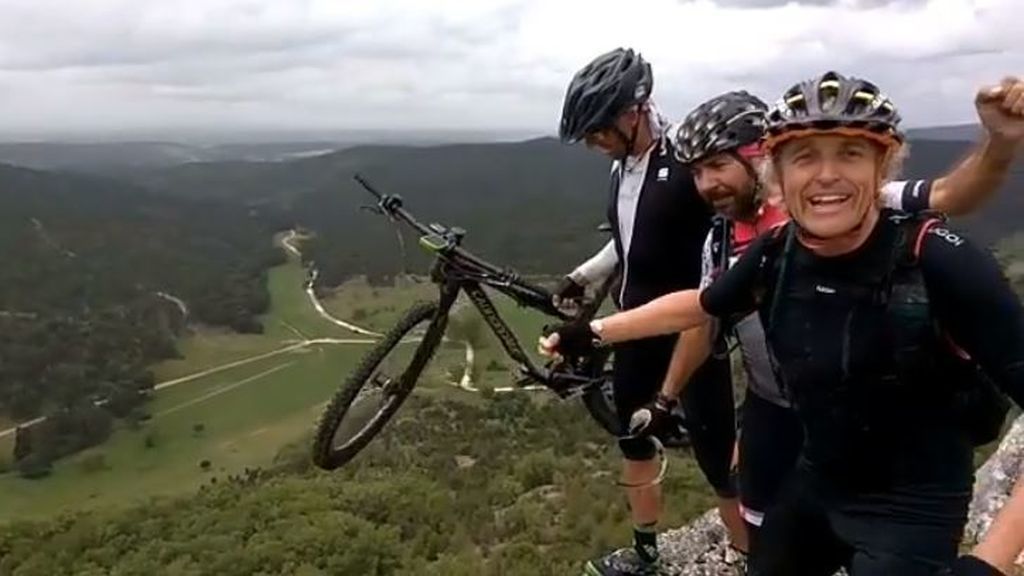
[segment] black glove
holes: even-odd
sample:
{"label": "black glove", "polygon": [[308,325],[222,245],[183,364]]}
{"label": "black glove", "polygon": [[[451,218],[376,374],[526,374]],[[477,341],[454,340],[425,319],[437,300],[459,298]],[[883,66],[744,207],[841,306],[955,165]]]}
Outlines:
{"label": "black glove", "polygon": [[659,393],[655,399],[633,413],[629,425],[629,433],[633,436],[655,436],[661,438],[667,437],[671,435],[676,424],[676,420],[672,413],[678,401],[667,397]]}
{"label": "black glove", "polygon": [[544,334],[548,336],[558,333],[559,341],[554,351],[564,357],[576,358],[592,354],[600,344],[600,339],[590,327],[589,321],[577,321],[544,329]]}
{"label": "black glove", "polygon": [[569,276],[565,276],[557,285],[553,294],[553,303],[557,306],[562,306],[563,302],[570,301],[574,301],[578,302],[583,299],[585,292],[585,286],[578,283]]}
{"label": "black glove", "polygon": [[959,557],[953,565],[952,571],[948,573],[954,576],[1005,576],[1002,572],[983,561],[975,556],[968,555]]}

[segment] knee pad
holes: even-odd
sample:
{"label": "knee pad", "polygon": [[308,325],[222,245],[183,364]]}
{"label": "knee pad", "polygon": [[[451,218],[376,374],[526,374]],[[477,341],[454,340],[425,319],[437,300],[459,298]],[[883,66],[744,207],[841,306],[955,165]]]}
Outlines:
{"label": "knee pad", "polygon": [[646,437],[630,437],[626,438],[619,438],[618,443],[621,451],[625,459],[637,461],[645,461],[653,459],[657,454],[657,447],[652,439]]}

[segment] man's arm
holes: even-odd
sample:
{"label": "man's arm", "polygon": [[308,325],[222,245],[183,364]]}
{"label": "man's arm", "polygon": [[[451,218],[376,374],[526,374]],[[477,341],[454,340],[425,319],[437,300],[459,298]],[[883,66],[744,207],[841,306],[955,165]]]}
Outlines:
{"label": "man's arm", "polygon": [[[711,354],[714,321],[680,333],[660,393],[667,398],[678,399],[695,372],[707,359]],[[716,232],[710,231],[706,237],[703,245],[700,288],[704,289],[712,283],[716,273],[713,245]]]}
{"label": "man's arm", "polygon": [[599,283],[613,273],[618,263],[618,256],[615,247],[614,240],[610,240],[600,251],[569,274],[569,278],[581,286]]}
{"label": "man's arm", "polygon": [[931,192],[930,203],[931,208],[953,216],[969,214],[983,206],[1003,183],[1019,147],[1019,142],[1003,140],[986,134],[983,139],[962,162],[947,175],[934,181]]}
{"label": "man's arm", "polygon": [[700,368],[710,355],[712,347],[711,343],[713,322],[706,322],[701,326],[682,332],[677,341],[661,390],[663,396],[673,399],[678,399],[695,372]]}
{"label": "man's arm", "polygon": [[952,215],[962,215],[975,211],[987,202],[1004,181],[1024,138],[1024,81],[1016,78],[1006,78],[999,86],[982,88],[976,96],[976,106],[985,134],[969,155],[948,174],[934,182],[931,192],[930,208]]}

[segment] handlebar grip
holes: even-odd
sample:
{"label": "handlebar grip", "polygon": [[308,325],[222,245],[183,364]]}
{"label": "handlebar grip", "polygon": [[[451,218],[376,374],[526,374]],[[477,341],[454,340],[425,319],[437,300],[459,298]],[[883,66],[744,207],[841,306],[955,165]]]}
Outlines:
{"label": "handlebar grip", "polygon": [[363,187],[367,191],[377,198],[378,200],[382,198],[382,194],[378,191],[359,173],[354,173],[353,179]]}

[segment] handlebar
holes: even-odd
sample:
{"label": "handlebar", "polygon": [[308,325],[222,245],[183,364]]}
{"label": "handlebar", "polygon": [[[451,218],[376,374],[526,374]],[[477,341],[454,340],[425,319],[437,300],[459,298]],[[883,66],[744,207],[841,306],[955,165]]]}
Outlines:
{"label": "handlebar", "polygon": [[[452,256],[477,268],[485,273],[499,278],[521,291],[526,293],[531,299],[536,298],[538,305],[542,301],[550,304],[551,296],[546,290],[526,283],[520,280],[514,272],[506,269],[502,269],[479,258],[457,245],[457,241],[461,238],[461,233],[450,246],[440,251],[444,254]],[[411,213],[404,209],[401,196],[382,193],[360,174],[356,173],[353,177],[359,184],[377,199],[377,207],[392,220],[400,220],[414,229],[424,236],[438,234],[438,230],[417,220]],[[444,231],[450,233],[451,229],[445,227]]]}

